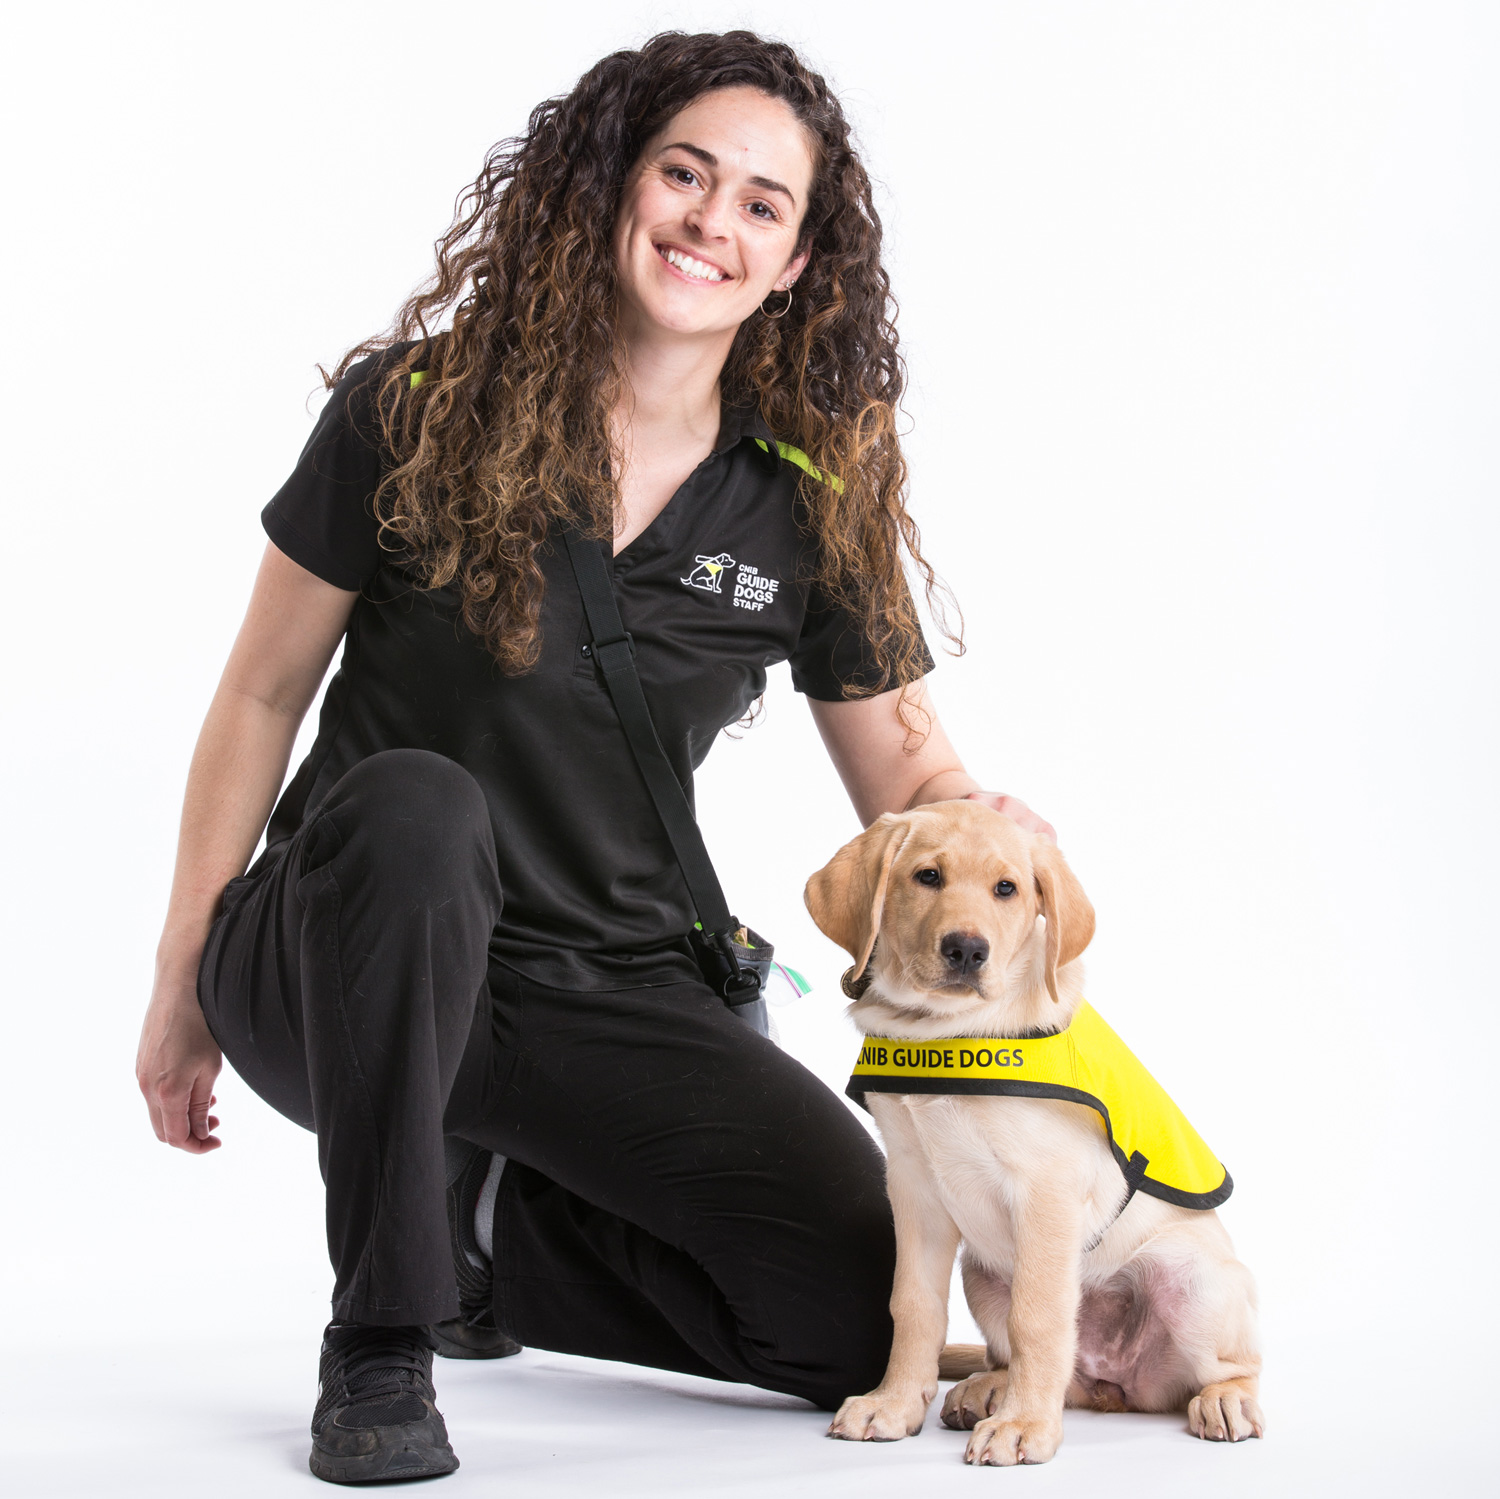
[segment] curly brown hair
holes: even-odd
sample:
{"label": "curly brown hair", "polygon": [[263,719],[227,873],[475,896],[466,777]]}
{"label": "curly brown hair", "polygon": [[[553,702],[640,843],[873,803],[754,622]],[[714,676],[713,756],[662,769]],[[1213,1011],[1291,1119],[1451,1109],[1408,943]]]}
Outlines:
{"label": "curly brown hair", "polygon": [[838,100],[790,47],[742,30],[722,34],[665,33],[601,60],[568,95],[536,106],[524,136],[496,144],[438,246],[436,271],[404,304],[388,332],[352,348],[326,380],[331,387],[359,357],[410,342],[387,358],[375,398],[391,463],[375,498],[384,538],[416,558],[426,587],[456,583],[465,621],[509,674],[524,672],[538,660],[543,577],[536,555],[555,521],[572,520],[601,538],[613,535],[618,498],[609,419],[625,387],[617,330],[612,227],[628,171],[657,132],[692,101],[718,88],[748,85],[786,104],[806,128],[814,151],[814,176],[797,247],[811,252],[787,316],[753,316],[738,330],[720,380],[727,402],[757,405],[770,429],[840,484],[801,479],[802,497],[818,544],[815,582],[867,632],[880,679],[868,692],[922,675],[921,632],[903,578],[902,547],[914,562],[943,635],[963,650],[942,606],[946,594],[920,550],[918,529],[906,509],[907,472],[895,426],[904,380],[872,189]]}

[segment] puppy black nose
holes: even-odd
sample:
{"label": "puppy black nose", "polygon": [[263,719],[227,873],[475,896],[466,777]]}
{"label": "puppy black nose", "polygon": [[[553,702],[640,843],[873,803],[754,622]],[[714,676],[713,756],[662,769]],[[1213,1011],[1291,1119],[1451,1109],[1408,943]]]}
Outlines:
{"label": "puppy black nose", "polygon": [[954,973],[962,975],[976,972],[988,959],[990,950],[988,942],[979,936],[958,932],[951,932],[940,938],[940,951],[947,965]]}

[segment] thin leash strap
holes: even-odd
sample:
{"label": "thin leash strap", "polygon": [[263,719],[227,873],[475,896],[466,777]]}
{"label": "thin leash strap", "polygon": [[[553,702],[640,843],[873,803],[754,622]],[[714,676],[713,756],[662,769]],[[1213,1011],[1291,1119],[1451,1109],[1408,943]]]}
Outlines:
{"label": "thin leash strap", "polygon": [[634,641],[623,627],[601,543],[584,538],[569,526],[563,533],[592,638],[588,650],[600,667],[606,687],[681,870],[703,931],[729,960],[732,973],[740,970],[730,940],[735,924],[688,800],[661,744],[634,663]]}

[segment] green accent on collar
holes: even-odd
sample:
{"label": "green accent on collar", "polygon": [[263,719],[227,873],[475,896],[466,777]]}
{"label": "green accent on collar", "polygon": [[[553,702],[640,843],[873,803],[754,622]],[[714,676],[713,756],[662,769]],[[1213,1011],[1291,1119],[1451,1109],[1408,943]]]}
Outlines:
{"label": "green accent on collar", "polygon": [[[835,476],[827,475],[813,466],[807,454],[800,449],[777,440],[775,445],[781,457],[801,468],[817,481],[828,484],[836,493],[842,493],[844,488],[842,480]],[[770,452],[770,447],[764,439],[756,438],[756,443],[763,451]]]}
{"label": "green accent on collar", "polygon": [[422,383],[426,377],[426,371],[410,371],[409,382],[409,388],[414,389]]}

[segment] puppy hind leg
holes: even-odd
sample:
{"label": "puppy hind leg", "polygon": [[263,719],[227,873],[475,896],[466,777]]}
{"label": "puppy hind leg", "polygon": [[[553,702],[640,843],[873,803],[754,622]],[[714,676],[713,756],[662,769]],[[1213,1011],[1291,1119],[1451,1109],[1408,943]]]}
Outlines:
{"label": "puppy hind leg", "polygon": [[1172,1392],[1162,1385],[1143,1409],[1181,1409],[1182,1394],[1197,1390],[1188,1403],[1189,1433],[1205,1440],[1235,1442],[1264,1435],[1265,1422],[1258,1400],[1258,1378],[1261,1365],[1256,1326],[1256,1296],[1253,1278],[1243,1264],[1224,1251],[1228,1243],[1217,1223],[1205,1223],[1198,1230],[1199,1236],[1210,1240],[1208,1251],[1187,1262],[1169,1261],[1148,1267],[1144,1280],[1154,1315],[1169,1332],[1181,1375]]}
{"label": "puppy hind leg", "polygon": [[994,1369],[1008,1367],[1011,1356],[1009,1329],[1009,1318],[1011,1307],[1011,1286],[1007,1280],[984,1264],[966,1247],[962,1255],[961,1270],[966,1302],[985,1339],[989,1368]]}
{"label": "puppy hind leg", "polygon": [[941,1419],[944,1425],[952,1429],[973,1429],[977,1423],[993,1415],[1003,1401],[1010,1378],[1008,1369],[996,1369],[977,1373],[957,1384],[947,1393],[941,1413]]}
{"label": "puppy hind leg", "polygon": [[941,1414],[942,1423],[952,1429],[970,1429],[995,1411],[1003,1398],[1008,1381],[1010,1286],[1003,1278],[991,1270],[966,1250],[962,1260],[962,1275],[966,1299],[972,1314],[986,1337],[986,1368],[972,1373],[947,1392]]}
{"label": "puppy hind leg", "polygon": [[1206,1440],[1236,1442],[1252,1437],[1259,1438],[1264,1435],[1264,1419],[1258,1403],[1258,1376],[1251,1374],[1209,1384],[1189,1402],[1188,1421],[1190,1434]]}

